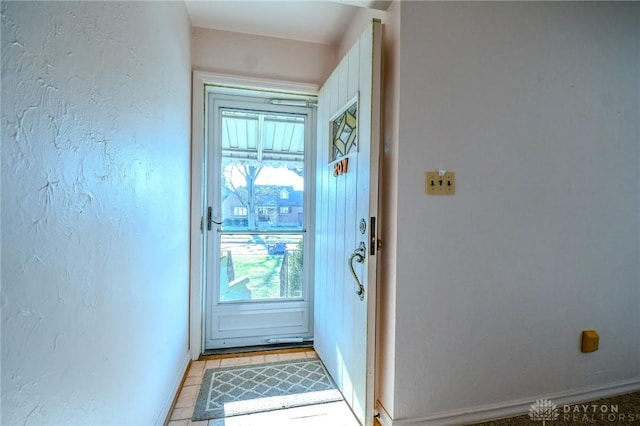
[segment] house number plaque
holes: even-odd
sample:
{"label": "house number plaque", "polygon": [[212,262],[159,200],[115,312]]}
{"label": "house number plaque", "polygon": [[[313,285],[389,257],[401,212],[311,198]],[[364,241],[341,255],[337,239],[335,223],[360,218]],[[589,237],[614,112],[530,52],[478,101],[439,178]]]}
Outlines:
{"label": "house number plaque", "polygon": [[344,158],[339,161],[338,161],[333,165],[334,173],[333,172],[334,177],[336,177],[343,174],[347,172],[348,168],[348,158]]}

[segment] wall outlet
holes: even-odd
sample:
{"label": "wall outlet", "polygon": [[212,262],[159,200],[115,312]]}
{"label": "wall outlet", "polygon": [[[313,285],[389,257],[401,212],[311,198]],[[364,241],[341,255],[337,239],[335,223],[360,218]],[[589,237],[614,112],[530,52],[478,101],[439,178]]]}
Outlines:
{"label": "wall outlet", "polygon": [[453,195],[455,192],[455,177],[454,172],[446,171],[428,171],[426,174],[425,186],[427,195]]}
{"label": "wall outlet", "polygon": [[599,337],[598,333],[594,330],[586,330],[582,332],[582,339],[581,352],[586,353],[594,352],[598,350],[599,342]]}

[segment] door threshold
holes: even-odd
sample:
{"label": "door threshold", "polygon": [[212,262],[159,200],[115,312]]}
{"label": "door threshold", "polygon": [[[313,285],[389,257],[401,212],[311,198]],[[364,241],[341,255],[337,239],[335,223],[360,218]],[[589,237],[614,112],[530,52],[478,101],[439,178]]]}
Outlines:
{"label": "door threshold", "polygon": [[266,353],[272,353],[280,351],[295,351],[296,349],[305,350],[313,347],[313,341],[303,341],[305,342],[287,343],[282,343],[266,345],[249,346],[243,347],[226,348],[210,349],[205,351],[201,354],[200,359],[204,357],[219,355],[232,355],[236,354],[259,353],[263,352]]}

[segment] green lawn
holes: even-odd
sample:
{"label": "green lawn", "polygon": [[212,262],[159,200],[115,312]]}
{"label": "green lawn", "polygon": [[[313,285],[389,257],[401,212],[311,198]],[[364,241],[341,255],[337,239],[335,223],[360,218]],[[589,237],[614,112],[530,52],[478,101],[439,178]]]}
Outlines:
{"label": "green lawn", "polygon": [[283,255],[235,255],[233,258],[233,264],[236,278],[239,277],[248,276],[250,280],[247,286],[252,292],[252,299],[275,298],[280,297],[280,271]]}

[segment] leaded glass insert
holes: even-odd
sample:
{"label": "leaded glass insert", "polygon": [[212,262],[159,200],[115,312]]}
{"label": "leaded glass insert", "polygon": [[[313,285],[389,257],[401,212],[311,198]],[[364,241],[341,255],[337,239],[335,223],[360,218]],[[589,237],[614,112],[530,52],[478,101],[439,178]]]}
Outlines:
{"label": "leaded glass insert", "polygon": [[332,122],[332,129],[333,161],[345,156],[354,150],[357,144],[357,102],[355,102],[350,106]]}

